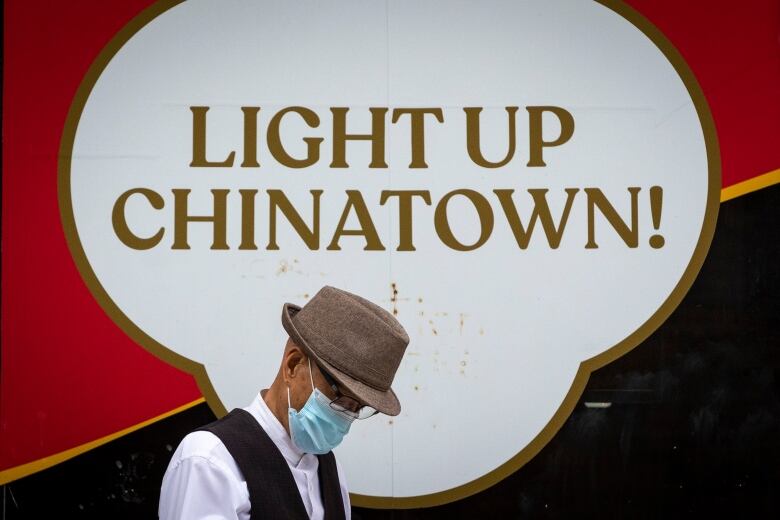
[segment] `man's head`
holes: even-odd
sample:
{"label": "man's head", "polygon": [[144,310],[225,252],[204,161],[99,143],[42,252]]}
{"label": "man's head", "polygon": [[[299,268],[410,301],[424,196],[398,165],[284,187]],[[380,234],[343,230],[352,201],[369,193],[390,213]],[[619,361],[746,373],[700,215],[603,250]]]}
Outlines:
{"label": "man's head", "polygon": [[[319,389],[327,398],[342,406],[346,409],[357,414],[368,406],[326,372],[317,365],[316,360],[308,356],[305,351],[289,337],[285,346],[280,373],[281,379],[290,391],[290,404],[294,409],[299,410],[304,406],[312,391],[312,380],[315,388]],[[311,365],[311,374],[308,370]]]}
{"label": "man's head", "polygon": [[391,313],[366,299],[350,292],[326,285],[303,307],[288,303],[284,304],[282,310],[282,323],[293,343],[306,357],[311,357],[313,364],[312,379],[317,372],[326,387],[330,388],[320,370],[332,377],[341,393],[388,415],[399,415],[401,407],[391,385],[410,339],[404,328]]}

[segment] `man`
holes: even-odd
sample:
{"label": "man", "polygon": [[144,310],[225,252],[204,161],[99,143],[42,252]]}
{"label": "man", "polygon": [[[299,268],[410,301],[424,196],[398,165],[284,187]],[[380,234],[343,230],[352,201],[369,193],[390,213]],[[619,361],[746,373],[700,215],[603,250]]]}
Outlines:
{"label": "man", "polygon": [[348,492],[343,473],[331,450],[339,444],[355,419],[365,419],[379,412],[394,416],[400,414],[400,403],[390,386],[409,342],[406,331],[391,313],[360,296],[331,286],[324,286],[303,308],[287,302],[282,306],[282,323],[289,336],[284,349],[281,366],[270,388],[262,390],[248,407],[233,409],[228,415],[186,435],[172,457],[162,482],[159,515],[162,520],[209,519],[347,519],[351,518]]}

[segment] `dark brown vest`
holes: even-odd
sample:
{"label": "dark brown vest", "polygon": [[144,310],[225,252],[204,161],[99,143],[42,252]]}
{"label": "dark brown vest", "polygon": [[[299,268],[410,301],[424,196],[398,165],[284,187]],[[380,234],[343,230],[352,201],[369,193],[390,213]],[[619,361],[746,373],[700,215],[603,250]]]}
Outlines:
{"label": "dark brown vest", "polygon": [[[221,439],[246,479],[251,504],[250,519],[309,520],[306,510],[292,474],[286,460],[265,431],[251,414],[245,410],[237,408],[222,418],[199,428],[193,431],[209,431]],[[318,476],[325,520],[345,520],[345,514],[334,454],[329,452],[323,455],[318,455]]]}

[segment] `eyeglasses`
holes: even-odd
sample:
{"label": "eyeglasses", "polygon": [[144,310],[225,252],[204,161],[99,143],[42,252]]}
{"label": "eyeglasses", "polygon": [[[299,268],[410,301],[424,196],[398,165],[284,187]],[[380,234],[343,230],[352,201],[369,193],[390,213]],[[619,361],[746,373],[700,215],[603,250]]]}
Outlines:
{"label": "eyeglasses", "polygon": [[316,361],[315,363],[329,385],[338,396],[330,402],[331,408],[360,420],[369,418],[378,413],[379,411],[368,405],[361,405],[359,401],[349,396],[342,394],[339,390],[335,379],[323,369]]}

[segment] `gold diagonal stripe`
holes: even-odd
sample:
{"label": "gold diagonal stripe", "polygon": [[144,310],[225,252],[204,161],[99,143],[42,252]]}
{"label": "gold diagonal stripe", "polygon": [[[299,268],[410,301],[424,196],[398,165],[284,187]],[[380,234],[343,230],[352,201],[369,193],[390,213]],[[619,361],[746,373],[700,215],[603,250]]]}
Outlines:
{"label": "gold diagonal stripe", "polygon": [[770,186],[775,184],[780,183],[780,168],[764,174],[722,189],[720,199],[721,203],[735,198]]}

